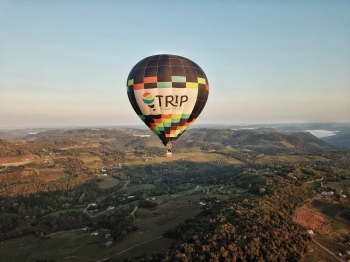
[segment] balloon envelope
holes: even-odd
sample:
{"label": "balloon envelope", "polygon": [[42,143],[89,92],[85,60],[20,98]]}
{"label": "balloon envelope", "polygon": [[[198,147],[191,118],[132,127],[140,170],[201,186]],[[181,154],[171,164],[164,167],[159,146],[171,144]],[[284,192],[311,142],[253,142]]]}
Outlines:
{"label": "balloon envelope", "polygon": [[127,91],[128,97],[133,108],[142,121],[160,138],[165,146],[170,141],[175,141],[197,118],[205,106],[209,92],[209,85],[208,80],[204,72],[197,64],[190,60],[180,56],[163,54],[148,57],[142,60],[135,65],[130,72],[127,81]]}

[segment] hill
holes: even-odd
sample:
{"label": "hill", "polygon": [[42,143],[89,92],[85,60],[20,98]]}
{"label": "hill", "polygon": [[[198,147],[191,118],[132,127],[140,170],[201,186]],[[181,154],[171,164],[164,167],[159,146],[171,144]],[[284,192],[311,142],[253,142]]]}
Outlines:
{"label": "hill", "polygon": [[[343,194],[349,194],[350,176],[349,166],[350,151],[325,151],[335,147],[307,132],[290,133],[264,128],[256,130],[206,129],[190,129],[177,141],[173,143],[173,157],[166,157],[164,146],[150,130],[125,128],[121,129],[84,128],[71,130],[47,130],[18,139],[0,140],[0,242],[0,257],[6,257],[8,261],[62,261],[70,255],[73,261],[83,261],[88,259],[118,261],[125,259],[135,259],[129,261],[200,261],[232,261],[299,261],[310,249],[310,239],[307,231],[293,222],[292,215],[296,208],[306,200],[324,191],[334,191],[333,200],[343,204],[346,210],[350,209],[349,199],[335,193],[341,188]],[[343,239],[338,238],[331,244],[334,250],[347,250]],[[341,225],[335,227],[331,237],[338,235],[337,231],[341,226],[343,236],[350,236],[350,230]],[[304,261],[321,261],[313,251],[314,258]],[[107,232],[110,238],[106,239]]]}
{"label": "hill", "polygon": [[345,149],[350,149],[350,128],[347,128],[340,131],[340,132],[333,136],[325,137],[322,139],[329,143],[335,145],[336,145]]}
{"label": "hill", "polygon": [[10,139],[24,137],[28,135],[28,132],[20,130],[6,131],[1,131],[0,129],[0,139]]}
{"label": "hill", "polygon": [[259,130],[231,130],[227,129],[223,130],[213,129],[191,129],[182,136],[183,143],[197,142],[198,143],[208,143],[217,149],[229,146],[234,147],[247,148],[260,153],[303,153],[314,152],[318,150],[332,150],[336,149],[336,146],[331,145],[324,141],[307,132],[289,133],[267,129]]}

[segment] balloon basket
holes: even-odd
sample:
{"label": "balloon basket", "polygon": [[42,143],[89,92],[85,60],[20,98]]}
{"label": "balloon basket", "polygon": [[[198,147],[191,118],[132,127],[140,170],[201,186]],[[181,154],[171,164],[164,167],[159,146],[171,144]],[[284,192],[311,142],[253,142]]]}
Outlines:
{"label": "balloon basket", "polygon": [[169,149],[167,149],[166,153],[166,157],[171,157],[172,155],[172,151]]}

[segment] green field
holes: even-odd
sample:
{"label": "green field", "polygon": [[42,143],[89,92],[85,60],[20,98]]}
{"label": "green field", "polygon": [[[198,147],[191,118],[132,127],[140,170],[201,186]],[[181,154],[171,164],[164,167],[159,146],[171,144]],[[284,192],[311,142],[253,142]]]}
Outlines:
{"label": "green field", "polygon": [[302,257],[301,262],[334,262],[339,261],[336,259],[331,255],[319,246],[316,244],[312,242],[310,242],[310,246],[311,248],[309,252],[305,254],[303,258]]}
{"label": "green field", "polygon": [[[124,239],[116,241],[109,247],[105,247],[102,243],[106,241],[104,237],[104,232],[100,232],[99,236],[91,236],[91,232],[87,233],[77,230],[62,232],[58,232],[42,238],[31,237],[31,239],[19,238],[7,242],[0,246],[0,257],[5,257],[1,261],[12,261],[16,262],[29,261],[36,261],[48,259],[56,261],[68,261],[101,260],[110,257],[109,261],[117,261],[155,251],[160,251],[171,246],[174,240],[161,237],[166,231],[187,220],[194,217],[203,210],[215,204],[215,202],[202,207],[199,203],[206,196],[201,187],[200,187],[170,195],[157,196],[156,199],[158,206],[150,209],[138,208],[135,213],[134,225],[136,230],[128,234]],[[133,185],[127,188],[129,193],[144,189],[153,188],[153,184],[144,184],[142,185]],[[49,215],[55,216],[62,212],[72,212],[77,211],[81,212],[82,208],[74,208],[57,211]],[[228,188],[230,192],[235,191],[235,196],[247,193],[241,188]],[[211,197],[217,196],[222,199],[233,196],[229,194],[216,194],[209,193]]]}
{"label": "green field", "polygon": [[97,183],[100,189],[106,189],[111,188],[117,186],[120,182],[121,181],[113,177],[109,176],[104,176],[100,178],[104,181],[98,182]]}
{"label": "green field", "polygon": [[330,160],[325,158],[321,156],[310,156],[306,158],[305,156],[301,155],[280,155],[276,156],[264,156],[256,160],[256,163],[263,164],[274,162],[286,162],[297,163],[303,161],[315,162],[318,161],[325,162],[329,162]]}
{"label": "green field", "polygon": [[332,202],[327,202],[320,200],[315,200],[312,202],[312,206],[322,213],[330,217],[333,217],[340,211],[344,208],[341,204]]}
{"label": "green field", "polygon": [[236,159],[231,157],[227,157],[219,154],[213,153],[207,153],[199,151],[194,151],[196,152],[173,152],[172,156],[170,157],[163,156],[161,157],[152,157],[146,158],[149,161],[145,161],[145,158],[139,158],[135,158],[131,161],[127,162],[128,165],[151,164],[152,163],[162,163],[180,160],[185,160],[197,162],[215,162],[219,161],[224,163],[228,163],[240,165],[244,164],[244,163]]}
{"label": "green field", "polygon": [[[86,233],[76,230],[55,233],[43,238],[37,238],[33,237],[30,239],[22,238],[18,238],[0,245],[0,257],[7,258],[0,261],[31,261],[49,259],[56,261],[84,261],[81,259],[103,259],[109,257],[112,251],[112,259],[109,261],[119,261],[125,258],[141,255],[148,252],[161,250],[168,247],[172,244],[173,240],[159,237],[169,229],[186,220],[193,217],[203,210],[198,203],[201,197],[205,197],[203,193],[198,193],[186,196],[187,192],[179,192],[178,194],[170,196],[157,197],[162,203],[152,210],[140,208],[135,212],[136,218],[134,224],[137,230],[127,235],[125,239],[116,242],[108,248],[102,245],[105,240],[102,233],[98,236],[91,236],[90,233]],[[61,211],[57,211],[49,215],[57,215]],[[68,209],[62,211],[75,210],[82,210],[80,209]]]}
{"label": "green field", "polygon": [[[149,252],[161,250],[168,247],[172,244],[173,240],[165,238],[158,238],[169,229],[186,220],[193,217],[202,210],[198,203],[199,199],[205,195],[203,194],[195,194],[197,195],[181,196],[173,196],[174,200],[165,203],[157,206],[155,209],[148,209],[138,208],[135,214],[136,218],[134,224],[138,229],[133,232],[128,234],[125,239],[117,241],[107,249],[98,247],[96,252],[91,252],[87,255],[82,253],[79,256],[79,250],[77,250],[71,254],[88,259],[103,259],[109,257],[112,252],[112,257],[110,261],[120,261],[123,259],[137,256]],[[89,249],[94,247],[93,245],[89,245]],[[63,260],[66,261],[76,261],[74,260]],[[193,203],[189,203],[190,200]]]}
{"label": "green field", "polygon": [[336,189],[339,190],[347,191],[345,190],[347,189],[345,188],[350,187],[350,180],[339,180],[341,181],[333,182],[328,182],[326,185]]}
{"label": "green field", "polygon": [[84,208],[67,208],[69,209],[64,209],[56,211],[46,215],[47,216],[59,216],[61,214],[72,212],[82,212]]}
{"label": "green field", "polygon": [[137,191],[139,191],[155,188],[155,185],[151,184],[141,184],[139,185],[133,185],[127,186],[126,192],[129,194],[131,194]]}
{"label": "green field", "polygon": [[306,187],[309,189],[315,189],[319,187],[320,187],[320,182],[314,182],[310,183],[306,183]]}

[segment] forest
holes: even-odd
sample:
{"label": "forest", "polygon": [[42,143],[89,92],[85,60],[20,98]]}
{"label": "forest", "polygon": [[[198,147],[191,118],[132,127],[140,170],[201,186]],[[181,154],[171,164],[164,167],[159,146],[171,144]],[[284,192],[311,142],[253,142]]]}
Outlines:
{"label": "forest", "polygon": [[[293,214],[297,208],[324,191],[335,191],[334,201],[340,201],[341,195],[347,192],[347,186],[341,192],[331,184],[349,180],[350,153],[307,134],[289,134],[269,132],[220,130],[191,130],[184,135],[183,139],[173,144],[174,157],[170,159],[164,156],[164,150],[153,137],[142,138],[134,135],[145,131],[126,129],[122,130],[85,129],[66,131],[48,131],[16,140],[0,141],[0,234],[0,241],[7,241],[33,235],[40,243],[52,241],[52,234],[85,228],[90,232],[108,232],[112,241],[123,243],[140,233],[152,235],[152,229],[168,241],[166,246],[122,257],[111,250],[119,250],[117,245],[109,247],[109,252],[102,244],[106,241],[103,237],[92,239],[86,237],[86,243],[95,247],[94,255],[98,258],[108,257],[109,261],[200,261],[300,261],[310,250],[311,237],[304,228],[293,220]],[[175,221],[181,217],[170,213],[162,213],[166,206],[176,203],[185,210],[193,210],[185,215],[189,218],[163,227],[162,216],[169,216]],[[61,261],[66,253],[83,256],[90,256],[84,250],[66,250],[60,254],[42,254],[41,258],[48,256],[47,261]],[[349,212],[347,201],[342,200],[343,210],[340,214],[346,219]],[[22,252],[32,258],[27,261],[40,261],[39,256],[34,256],[34,250]]]}

